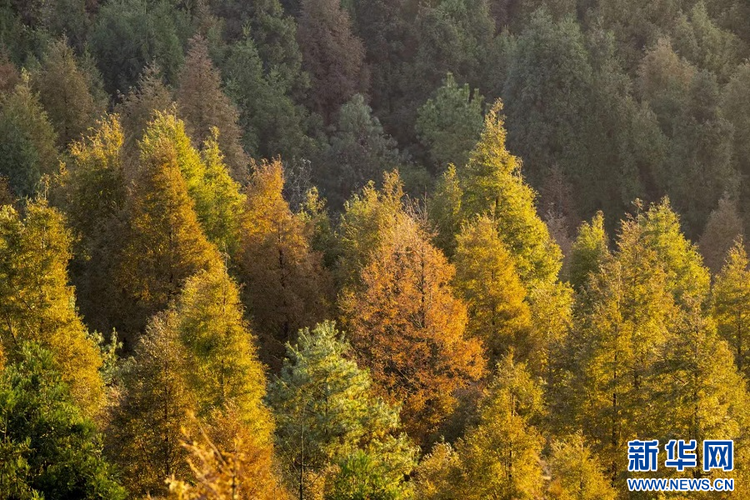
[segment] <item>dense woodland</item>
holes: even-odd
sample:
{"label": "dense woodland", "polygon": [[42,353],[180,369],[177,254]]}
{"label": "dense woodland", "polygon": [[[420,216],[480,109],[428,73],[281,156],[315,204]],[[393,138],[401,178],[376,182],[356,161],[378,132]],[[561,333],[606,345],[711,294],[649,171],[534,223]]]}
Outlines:
{"label": "dense woodland", "polygon": [[660,469],[659,477],[734,477],[737,498],[750,498],[750,268],[743,238],[750,219],[750,3],[736,0],[0,0],[0,497],[12,499],[306,499],[351,500],[594,499],[639,498],[627,492],[627,441],[634,439],[735,439],[734,472]]}

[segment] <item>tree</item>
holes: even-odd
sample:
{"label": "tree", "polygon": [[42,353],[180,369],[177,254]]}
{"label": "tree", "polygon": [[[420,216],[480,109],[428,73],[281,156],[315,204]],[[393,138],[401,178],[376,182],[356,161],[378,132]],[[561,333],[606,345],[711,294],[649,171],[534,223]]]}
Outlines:
{"label": "tree", "polygon": [[292,159],[306,155],[310,149],[314,149],[314,140],[307,135],[307,112],[303,107],[295,104],[290,90],[281,80],[281,76],[275,71],[269,71],[265,68],[258,49],[252,37],[248,35],[228,48],[227,59],[222,68],[226,83],[226,91],[238,108],[240,125],[243,133],[243,144],[246,151],[256,158],[273,158],[279,155],[283,158]]}
{"label": "tree", "polygon": [[458,215],[460,221],[466,221],[476,215],[487,214],[495,221],[498,233],[514,257],[516,266],[524,284],[528,287],[540,281],[554,281],[561,266],[561,252],[549,234],[548,228],[538,216],[534,205],[535,193],[522,179],[520,159],[509,153],[505,144],[506,134],[503,117],[499,114],[503,107],[499,100],[485,118],[485,126],[480,140],[472,152],[466,166],[456,171],[461,197]]}
{"label": "tree", "polygon": [[19,349],[25,341],[35,342],[48,351],[63,382],[69,385],[71,396],[86,416],[96,416],[102,408],[104,392],[99,372],[102,362],[99,349],[94,340],[87,332],[76,310],[73,290],[68,284],[67,266],[71,256],[71,235],[65,227],[63,216],[57,211],[48,207],[44,200],[27,204],[24,218],[9,205],[0,208],[0,293],[0,342],[7,363],[12,363],[22,354]]}
{"label": "tree", "polygon": [[479,340],[465,338],[466,305],[455,297],[449,287],[455,271],[440,251],[433,247],[417,221],[404,213],[400,213],[390,226],[386,227],[361,272],[361,285],[353,285],[343,291],[339,301],[358,361],[370,369],[375,382],[390,401],[403,403],[403,417],[405,428],[416,441],[424,443],[456,406],[455,391],[479,379],[484,373],[484,361]]}
{"label": "tree", "polygon": [[213,129],[219,129],[219,146],[235,179],[242,180],[246,178],[248,158],[242,148],[242,133],[238,125],[239,113],[221,88],[221,76],[210,60],[206,39],[196,35],[191,40],[184,67],[180,74],[176,95],[177,108],[180,115],[186,122],[188,133],[195,144],[202,144],[213,137]]}
{"label": "tree", "polygon": [[126,491],[116,482],[114,471],[102,455],[101,439],[94,424],[79,407],[57,368],[58,364],[52,353],[32,341],[21,341],[15,362],[0,372],[0,427],[3,431],[3,441],[0,447],[0,491],[12,498],[45,498],[126,499]]}
{"label": "tree", "polygon": [[118,91],[125,92],[134,85],[146,66],[155,61],[164,72],[166,78],[171,84],[176,81],[184,58],[182,49],[190,33],[189,19],[186,13],[176,8],[173,2],[166,0],[149,1],[145,0],[120,0],[104,4],[98,14],[89,36],[89,41],[103,76],[106,90],[112,95]]}
{"label": "tree", "polygon": [[[745,177],[750,173],[750,151],[747,140],[750,136],[750,112],[747,97],[750,93],[750,87],[747,80],[750,76],[750,64],[744,63],[737,66],[729,81],[723,88],[721,99],[721,106],[722,114],[731,124],[733,128],[732,145],[733,156],[732,161],[735,170]],[[747,184],[743,182],[741,186],[741,195],[742,209],[746,208],[748,188]]]}
{"label": "tree", "polygon": [[481,405],[479,423],[467,432],[466,436],[457,444],[457,451],[460,458],[461,484],[459,488],[463,498],[472,499],[491,498],[508,499],[531,499],[541,497],[543,484],[541,462],[542,436],[530,422],[542,411],[542,392],[525,369],[525,364],[513,362],[512,355],[508,355],[497,365],[497,373]]}
{"label": "tree", "polygon": [[116,278],[134,308],[126,328],[130,332],[139,331],[149,316],[163,308],[177,295],[184,280],[202,269],[207,269],[221,260],[219,253],[203,234],[178,161],[178,154],[173,145],[165,141],[159,141],[148,155],[144,155],[144,162],[127,204],[128,215],[127,228],[119,259]]}
{"label": "tree", "polygon": [[566,439],[558,441],[553,444],[550,462],[553,481],[548,488],[551,498],[562,500],[596,500],[615,500],[617,495],[616,491],[606,477],[598,461],[586,444],[582,434],[576,434]]}
{"label": "tree", "polygon": [[270,401],[277,415],[278,427],[277,432],[279,449],[290,471],[290,478],[300,492],[326,491],[326,498],[339,499],[374,498],[408,498],[409,486],[404,480],[414,465],[415,450],[404,434],[397,434],[399,423],[398,410],[374,395],[370,375],[347,357],[349,347],[331,321],[317,325],[312,332],[308,329],[300,331],[297,345],[287,345],[288,355],[280,376],[270,387]]}
{"label": "tree", "polygon": [[304,0],[301,4],[301,11],[297,36],[303,57],[303,67],[311,76],[310,108],[322,115],[326,123],[330,123],[340,107],[356,94],[366,92],[368,85],[368,75],[364,60],[364,48],[361,41],[352,33],[351,22],[347,11],[342,8],[339,0]]}
{"label": "tree", "polygon": [[718,274],[723,266],[726,257],[736,240],[743,237],[744,231],[744,225],[738,209],[737,202],[725,195],[719,201],[718,207],[711,212],[699,242],[699,249],[706,265],[713,274]]}
{"label": "tree", "polygon": [[213,129],[210,136],[203,144],[202,156],[192,145],[186,131],[186,124],[174,115],[157,111],[149,125],[140,144],[142,161],[148,162],[165,143],[176,153],[176,160],[183,177],[203,231],[210,241],[227,253],[236,250],[244,200],[239,185],[229,174],[219,145],[220,137],[217,129]]}
{"label": "tree", "polygon": [[583,222],[579,228],[577,237],[572,248],[570,263],[569,279],[575,290],[580,292],[585,289],[590,276],[598,272],[609,256],[608,239],[604,226],[604,215],[600,212],[592,219],[591,223]]}
{"label": "tree", "polygon": [[335,133],[331,138],[330,148],[320,161],[323,165],[317,179],[326,197],[334,208],[339,208],[350,195],[365,186],[369,181],[378,179],[387,171],[397,167],[404,160],[397,148],[395,140],[385,133],[378,119],[376,118],[362,96],[357,94],[350,101],[343,105],[338,115],[338,122]]}
{"label": "tree", "polygon": [[177,500],[198,500],[207,498],[251,498],[261,500],[285,500],[290,497],[275,474],[272,449],[264,443],[259,444],[257,436],[247,430],[247,426],[240,423],[235,413],[230,411],[218,419],[214,425],[205,429],[201,428],[199,440],[189,440],[183,443],[189,453],[188,460],[194,481],[184,481],[173,477],[168,480],[170,494],[167,498]]}
{"label": "tree", "polygon": [[72,49],[69,47],[66,38],[52,44],[45,55],[40,69],[32,77],[33,88],[38,94],[43,107],[58,134],[58,146],[63,148],[72,141],[80,138],[104,110],[106,103],[96,100],[92,90],[92,83],[81,68]]}
{"label": "tree", "polygon": [[254,164],[250,182],[247,191],[247,202],[241,230],[239,249],[235,259],[240,277],[245,286],[243,300],[252,317],[252,323],[259,336],[263,347],[264,361],[277,370],[280,366],[285,344],[290,341],[299,329],[324,318],[328,307],[328,281],[322,266],[321,256],[312,250],[304,219],[299,215],[292,212],[282,193],[284,185],[283,167],[279,161]]}
{"label": "tree", "polygon": [[32,91],[28,75],[24,74],[21,81],[11,93],[2,96],[0,100],[0,169],[0,175],[7,177],[12,192],[18,197],[31,196],[36,193],[42,175],[52,173],[57,166],[56,134],[43,109],[36,94]]}
{"label": "tree", "polygon": [[739,238],[728,252],[724,266],[716,278],[713,290],[713,314],[718,326],[718,331],[722,338],[728,342],[731,347],[738,370],[746,375],[750,374],[750,365],[747,361],[749,316],[750,312],[747,308],[750,303],[750,273],[748,269],[748,260],[742,238]]}
{"label": "tree", "polygon": [[114,459],[122,472],[125,485],[133,495],[161,494],[166,491],[166,479],[172,477],[184,478],[189,476],[186,450],[182,445],[182,432],[192,432],[196,424],[193,416],[197,408],[197,402],[193,392],[186,382],[185,377],[190,368],[187,350],[179,340],[180,332],[176,325],[178,319],[175,311],[166,311],[152,318],[135,348],[133,360],[125,366],[116,406],[107,432],[108,452]]}
{"label": "tree", "polygon": [[208,271],[200,271],[186,282],[181,294],[172,308],[176,316],[175,326],[179,333],[179,340],[185,348],[191,369],[186,375],[187,381],[195,395],[198,407],[197,416],[206,419],[214,411],[232,407],[232,412],[237,418],[255,437],[255,443],[270,445],[273,426],[271,416],[261,401],[265,395],[265,374],[257,355],[254,335],[250,332],[244,319],[238,287],[222,266],[216,266]]}
{"label": "tree", "polygon": [[110,332],[114,326],[121,297],[113,283],[115,272],[115,256],[119,243],[118,234],[122,227],[122,218],[127,196],[124,172],[123,130],[117,115],[109,115],[102,118],[85,138],[70,145],[66,162],[61,164],[60,173],[55,178],[52,187],[52,199],[65,213],[74,235],[74,256],[71,262],[71,278],[76,288],[79,307],[87,325],[101,332]]}
{"label": "tree", "polygon": [[171,92],[165,85],[159,68],[152,63],[144,68],[138,79],[137,85],[130,90],[120,103],[115,106],[115,110],[121,117],[123,127],[125,131],[125,144],[127,152],[132,156],[138,157],[138,143],[141,139],[147,127],[153,120],[157,112],[166,112],[172,109],[173,104]]}
{"label": "tree", "polygon": [[596,165],[594,151],[598,141],[608,141],[594,124],[595,110],[591,105],[594,92],[594,71],[588,57],[584,38],[579,26],[570,17],[556,23],[545,8],[535,13],[521,36],[515,49],[502,95],[508,116],[508,141],[510,148],[522,157],[529,167],[527,175],[533,185],[540,186],[555,166],[559,166],[565,178],[581,196],[576,199],[579,212],[586,214],[599,207],[597,199],[603,189],[596,174],[601,166]]}
{"label": "tree", "polygon": [[469,317],[467,332],[469,336],[482,340],[491,362],[498,360],[514,348],[518,349],[528,341],[529,329],[531,325],[531,317],[528,305],[525,301],[526,291],[516,272],[513,258],[501,241],[493,222],[488,216],[483,216],[465,225],[457,238],[458,246],[454,260],[456,267],[455,288],[468,305]]}
{"label": "tree", "polygon": [[430,99],[419,109],[416,127],[420,140],[427,150],[435,171],[440,172],[450,164],[462,166],[468,161],[469,154],[479,140],[483,125],[482,109],[483,98],[477,89],[472,93],[467,83],[461,87],[457,84],[452,74],[448,73],[443,85],[437,91],[435,97]]}

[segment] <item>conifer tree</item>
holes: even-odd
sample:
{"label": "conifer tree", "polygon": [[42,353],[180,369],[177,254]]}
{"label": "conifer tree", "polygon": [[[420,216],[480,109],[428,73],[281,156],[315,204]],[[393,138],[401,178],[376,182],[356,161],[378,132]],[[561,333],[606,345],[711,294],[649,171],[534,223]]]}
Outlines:
{"label": "conifer tree", "polygon": [[244,198],[241,194],[239,184],[231,178],[224,162],[224,157],[219,146],[221,138],[217,129],[212,129],[211,134],[203,145],[203,156],[194,148],[186,132],[186,124],[171,114],[156,111],[154,120],[150,123],[140,144],[142,161],[148,162],[150,157],[166,142],[175,151],[177,163],[187,186],[190,197],[193,201],[199,221],[207,238],[223,251],[230,252],[236,248]]}
{"label": "conifer tree", "polygon": [[456,272],[455,287],[460,296],[467,302],[469,315],[467,330],[468,335],[482,340],[491,362],[496,361],[509,352],[513,347],[517,348],[527,342],[531,320],[530,309],[525,301],[526,291],[516,272],[513,258],[501,241],[493,222],[488,216],[483,216],[465,225],[457,238],[458,246],[455,257]]}
{"label": "conifer tree", "polygon": [[31,88],[28,75],[24,73],[21,81],[11,93],[3,95],[0,104],[0,175],[7,178],[12,192],[19,197],[35,195],[39,182],[42,176],[54,172],[57,167],[56,133],[41,105],[38,96]]}
{"label": "conifer tree", "polygon": [[598,272],[609,255],[607,236],[604,226],[604,215],[600,212],[592,219],[591,223],[583,222],[579,228],[577,237],[572,247],[569,276],[570,282],[576,291],[582,291],[585,287],[591,274]]}
{"label": "conifer tree", "polygon": [[605,476],[604,472],[598,461],[586,444],[582,434],[576,434],[566,439],[558,441],[553,444],[550,460],[552,479],[548,492],[551,498],[558,500],[613,500],[617,499],[617,493]]}
{"label": "conifer tree", "polygon": [[361,273],[361,284],[348,287],[342,294],[340,303],[358,360],[371,370],[373,379],[390,401],[403,402],[403,417],[405,428],[418,442],[425,442],[456,406],[455,390],[466,387],[484,374],[484,363],[479,340],[465,338],[466,305],[454,296],[449,286],[455,272],[442,253],[430,244],[424,231],[417,221],[401,212],[389,227],[385,228]]}
{"label": "conifer tree", "polygon": [[215,419],[212,425],[200,429],[200,435],[183,443],[189,453],[189,464],[194,480],[182,480],[172,477],[168,479],[170,493],[168,498],[172,500],[198,500],[215,497],[222,498],[251,498],[261,500],[287,500],[289,497],[286,490],[277,476],[271,448],[248,429],[231,409]]}
{"label": "conifer tree", "polygon": [[265,377],[262,365],[258,361],[254,337],[245,324],[238,288],[223,266],[214,266],[210,271],[200,271],[186,282],[179,298],[172,308],[176,316],[175,326],[179,332],[179,340],[185,347],[191,368],[186,379],[195,395],[198,406],[197,416],[205,419],[210,416],[212,411],[233,407],[233,412],[243,425],[256,436],[256,442],[270,444],[273,425],[269,414],[262,402],[265,392]]}
{"label": "conifer tree", "polygon": [[513,362],[512,355],[508,355],[497,365],[497,373],[480,408],[480,420],[457,445],[457,451],[460,458],[461,482],[459,488],[462,498],[475,499],[490,498],[509,499],[532,499],[541,496],[543,485],[541,459],[543,439],[531,422],[542,410],[542,391],[525,369],[525,364]]}
{"label": "conifer tree", "polygon": [[719,202],[718,207],[711,212],[701,237],[698,243],[700,251],[706,265],[714,275],[719,273],[731,248],[736,240],[743,237],[744,231],[744,225],[738,209],[737,202],[725,195]]}
{"label": "conifer tree", "polygon": [[3,430],[3,442],[0,446],[0,491],[8,498],[67,498],[124,500],[127,492],[116,482],[114,469],[102,457],[101,441],[95,425],[77,405],[68,385],[62,381],[62,374],[57,369],[59,362],[54,355],[33,341],[20,340],[14,363],[0,371],[0,426]]}
{"label": "conifer tree", "polygon": [[139,330],[150,315],[165,307],[178,293],[183,281],[202,269],[208,269],[220,260],[219,253],[203,234],[178,161],[178,153],[172,143],[160,139],[146,157],[128,202],[128,219],[125,239],[119,258],[117,281],[129,298],[135,309],[126,328],[131,332]]}
{"label": "conifer tree", "polygon": [[336,130],[330,141],[330,148],[321,160],[323,163],[318,182],[327,198],[334,208],[339,208],[350,195],[363,187],[370,181],[379,180],[383,173],[399,166],[403,158],[397,148],[395,140],[385,133],[378,119],[372,114],[372,110],[365,102],[364,97],[358,94],[340,108]]}
{"label": "conifer tree", "polygon": [[636,219],[624,220],[617,248],[616,259],[606,261],[597,273],[591,275],[588,287],[590,305],[586,314],[578,320],[576,335],[584,345],[577,350],[578,368],[573,384],[575,391],[568,403],[576,416],[578,425],[584,429],[611,480],[618,480],[627,468],[626,457],[622,452],[622,445],[644,433],[650,435],[655,432],[656,417],[653,413],[653,407],[645,404],[654,396],[657,358],[652,353],[661,352],[673,331],[674,320],[678,315],[675,299],[669,288],[669,276],[653,244],[645,244],[644,229]]}
{"label": "conifer tree", "polygon": [[483,98],[476,89],[472,92],[467,83],[459,87],[452,74],[448,73],[443,84],[437,91],[434,97],[430,99],[419,109],[416,127],[420,140],[427,149],[435,171],[440,172],[450,164],[462,166],[468,161],[469,154],[479,139],[483,126]]}
{"label": "conifer tree", "polygon": [[404,434],[397,434],[399,423],[398,410],[374,395],[369,374],[347,357],[349,346],[330,321],[300,332],[298,343],[287,347],[288,353],[281,375],[270,387],[270,401],[277,415],[279,449],[288,467],[294,488],[307,496],[316,490],[325,492],[325,498],[408,498],[409,488],[404,479],[413,467],[415,450]]}
{"label": "conifer tree", "polygon": [[44,200],[27,204],[26,213],[23,218],[9,205],[0,208],[0,314],[1,319],[0,340],[7,364],[14,361],[22,354],[19,350],[24,341],[32,341],[49,351],[62,381],[70,386],[72,397],[87,416],[94,416],[100,411],[103,401],[103,385],[98,371],[102,364],[99,350],[93,338],[89,336],[76,310],[73,290],[68,284],[67,266],[71,256],[71,235],[65,227],[62,215],[48,206]]}
{"label": "conifer tree", "polygon": [[68,160],[61,165],[60,173],[53,184],[52,199],[65,213],[74,235],[74,257],[71,263],[71,278],[76,287],[78,302],[85,321],[90,328],[103,332],[109,332],[117,323],[120,295],[113,283],[115,271],[115,256],[119,244],[117,235],[122,226],[122,216],[127,195],[124,177],[124,137],[119,118],[115,115],[108,115],[99,121],[88,137],[71,144],[68,151]]}
{"label": "conifer tree", "polygon": [[304,218],[292,212],[282,193],[284,185],[283,167],[280,161],[255,163],[247,193],[247,202],[241,230],[240,245],[235,259],[240,277],[244,285],[243,300],[252,317],[253,326],[263,345],[264,361],[278,369],[283,356],[285,343],[289,342],[300,328],[325,317],[330,292],[327,277],[322,265],[321,256],[312,250]]}
{"label": "conifer tree", "polygon": [[133,87],[115,107],[116,112],[121,116],[122,124],[126,134],[125,143],[127,152],[132,156],[138,156],[137,144],[142,138],[147,127],[155,117],[156,112],[165,112],[172,109],[173,104],[171,92],[164,83],[161,71],[155,64],[150,64],[144,68],[138,79],[137,85]]}
{"label": "conifer tree", "polygon": [[180,333],[176,324],[178,319],[175,311],[167,311],[151,318],[145,334],[138,342],[132,361],[127,365],[122,376],[122,386],[107,434],[108,453],[113,457],[122,472],[124,484],[133,495],[162,494],[166,492],[165,480],[171,477],[186,478],[189,474],[186,451],[182,445],[183,432],[193,433],[196,423],[194,417],[197,407],[196,397],[186,382],[185,376],[190,370],[188,352],[179,340]]}
{"label": "conifer tree", "polygon": [[561,266],[561,251],[552,239],[544,222],[537,216],[534,204],[535,193],[523,180],[521,173],[521,160],[508,152],[505,143],[506,135],[503,118],[500,114],[503,105],[499,100],[485,118],[485,127],[479,142],[471,153],[469,161],[465,167],[456,171],[458,184],[461,194],[459,213],[460,220],[465,221],[476,215],[487,214],[495,221],[499,235],[514,257],[522,282],[527,286],[543,281],[554,281]]}
{"label": "conifer tree", "polygon": [[75,52],[69,47],[66,38],[52,43],[43,59],[41,67],[33,76],[32,83],[34,90],[38,93],[41,103],[57,133],[58,145],[64,147],[73,140],[77,140],[94,122],[103,111],[106,103],[98,102],[93,95],[91,85],[76,59]]}
{"label": "conifer tree", "polygon": [[365,55],[362,43],[352,32],[351,22],[348,12],[343,8],[338,0],[302,0],[298,38],[303,57],[303,67],[310,75],[311,85],[310,102],[311,108],[322,116],[326,123],[331,123],[335,114],[341,106],[357,93],[364,94],[367,90],[369,78],[364,60]]}
{"label": "conifer tree", "polygon": [[281,82],[278,74],[265,68],[257,47],[251,36],[247,35],[241,40],[229,47],[227,59],[222,68],[226,83],[226,91],[238,108],[244,148],[247,153],[257,158],[273,158],[280,154],[282,158],[292,159],[305,155],[314,145],[313,139],[308,137],[306,128],[307,112],[303,107],[295,104],[289,89]]}
{"label": "conifer tree", "polygon": [[238,124],[239,116],[237,110],[222,89],[220,73],[214,66],[209,56],[207,43],[204,38],[197,36],[192,38],[183,69],[180,75],[175,98],[179,114],[186,122],[186,127],[191,138],[195,144],[202,144],[213,137],[213,129],[219,129],[219,146],[235,179],[242,180],[246,178],[248,158],[242,148],[242,133]]}
{"label": "conifer tree", "polygon": [[727,341],[734,356],[735,363],[739,371],[747,377],[750,373],[750,365],[747,361],[748,353],[748,329],[750,329],[750,272],[748,268],[748,258],[741,237],[735,243],[728,253],[724,267],[716,278],[713,290],[713,314],[717,323],[718,331],[722,338]]}

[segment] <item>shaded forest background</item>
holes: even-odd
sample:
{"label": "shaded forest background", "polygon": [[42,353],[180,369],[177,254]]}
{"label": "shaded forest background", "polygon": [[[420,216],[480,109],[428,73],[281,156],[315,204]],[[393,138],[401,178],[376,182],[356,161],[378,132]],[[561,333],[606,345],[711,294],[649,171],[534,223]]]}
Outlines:
{"label": "shaded forest background", "polygon": [[[735,469],[737,495],[749,489],[750,272],[744,241],[750,207],[750,6],[743,0],[0,0],[0,495],[12,499],[97,498],[554,499],[636,498],[624,490],[630,439],[735,439]],[[664,470],[660,477],[715,477],[717,472]]]}

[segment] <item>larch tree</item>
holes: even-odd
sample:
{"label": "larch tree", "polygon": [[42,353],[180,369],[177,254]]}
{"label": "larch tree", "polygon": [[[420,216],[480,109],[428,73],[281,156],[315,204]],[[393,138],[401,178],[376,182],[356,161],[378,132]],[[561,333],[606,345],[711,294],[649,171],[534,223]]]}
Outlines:
{"label": "larch tree", "polygon": [[309,100],[311,108],[322,116],[327,123],[331,123],[340,106],[357,93],[365,93],[368,86],[368,74],[364,59],[365,55],[362,43],[353,33],[349,15],[338,0],[304,0],[301,5],[301,11],[297,36],[303,57],[303,68],[310,74],[311,88]]}
{"label": "larch tree", "polygon": [[40,69],[32,75],[32,86],[39,96],[42,105],[57,132],[58,145],[63,148],[72,141],[80,138],[104,110],[106,103],[97,100],[92,91],[92,85],[77,61],[73,49],[69,47],[67,41],[63,39],[52,43],[44,57]]}
{"label": "larch tree", "polygon": [[562,253],[550,235],[547,226],[537,215],[534,203],[536,193],[524,182],[521,172],[521,160],[510,153],[506,148],[506,140],[501,100],[485,116],[485,128],[465,167],[456,170],[456,176],[461,195],[459,213],[460,221],[465,221],[477,215],[487,214],[495,221],[498,233],[513,256],[522,281],[528,288],[536,282],[554,282],[561,266]]}
{"label": "larch tree", "polygon": [[293,339],[299,329],[324,318],[329,305],[328,278],[323,268],[321,255],[312,250],[304,218],[292,211],[283,196],[284,180],[283,166],[280,161],[254,164],[250,182],[246,191],[247,199],[241,230],[239,248],[235,257],[239,277],[244,285],[243,300],[252,319],[252,323],[263,347],[264,361],[278,370],[284,354],[284,345]]}
{"label": "larch tree", "polygon": [[586,444],[582,434],[576,434],[553,443],[549,460],[552,479],[548,489],[549,497],[556,500],[616,500],[617,492],[611,485],[596,457]]}
{"label": "larch tree", "polygon": [[642,435],[652,435],[656,419],[653,408],[646,404],[654,395],[657,357],[653,353],[661,352],[673,331],[674,321],[679,312],[668,286],[669,277],[653,246],[645,244],[644,230],[636,219],[624,220],[617,246],[616,258],[605,262],[596,273],[590,275],[588,290],[590,304],[584,314],[577,320],[575,337],[583,344],[574,351],[579,361],[572,384],[574,391],[568,402],[570,411],[576,415],[579,428],[583,428],[594,449],[600,457],[610,479],[616,481],[627,470],[626,457],[622,452],[623,444]]}
{"label": "larch tree", "polygon": [[484,374],[485,362],[478,339],[469,339],[465,337],[466,305],[456,297],[450,287],[455,271],[442,253],[429,243],[428,236],[418,221],[402,212],[391,225],[382,229],[383,233],[361,272],[361,284],[349,287],[342,292],[340,304],[358,361],[370,369],[375,382],[390,401],[402,403],[405,429],[419,442],[425,442],[456,407],[455,391],[468,386]]}
{"label": "larch tree", "polygon": [[500,239],[493,221],[486,215],[466,224],[457,238],[458,246],[454,259],[456,270],[454,285],[458,293],[467,302],[469,317],[466,334],[482,341],[492,363],[497,361],[514,348],[518,349],[528,340],[531,318],[529,306],[525,301],[526,291],[516,271],[512,256]]}
{"label": "larch tree", "polygon": [[731,348],[737,368],[746,376],[750,376],[750,364],[747,360],[750,340],[750,272],[748,268],[748,259],[743,241],[740,237],[728,253],[725,264],[715,281],[712,295],[713,315],[717,323],[718,331],[722,338],[728,342]]}
{"label": "larch tree", "polygon": [[124,241],[119,254],[119,263],[116,275],[117,284],[124,290],[134,309],[126,329],[132,333],[142,328],[148,317],[166,306],[178,293],[184,280],[202,269],[208,269],[222,259],[216,247],[207,240],[202,230],[178,161],[178,154],[173,144],[165,140],[160,140],[149,154],[143,157],[144,162],[127,203],[128,218]]}
{"label": "larch tree", "polygon": [[148,125],[155,117],[156,112],[165,112],[172,109],[173,103],[172,94],[169,88],[164,83],[161,70],[153,63],[144,68],[138,79],[137,84],[123,97],[122,101],[115,106],[115,110],[121,117],[123,127],[126,135],[125,139],[126,149],[129,154],[137,158],[138,152],[138,143],[141,139]]}
{"label": "larch tree", "polygon": [[247,176],[248,158],[242,147],[242,132],[238,125],[239,113],[222,89],[220,73],[211,61],[206,40],[200,36],[192,37],[183,70],[180,75],[175,97],[179,114],[186,122],[187,131],[195,144],[202,144],[213,137],[215,128],[220,130],[218,139],[219,145],[233,176],[237,180],[244,180]]}
{"label": "larch tree", "polygon": [[139,340],[132,359],[126,366],[121,376],[120,388],[107,433],[107,450],[122,471],[123,482],[132,495],[166,494],[166,480],[171,477],[188,478],[190,473],[187,460],[187,450],[182,446],[183,432],[194,432],[196,422],[194,416],[198,407],[195,395],[186,381],[186,375],[190,370],[188,352],[181,342],[175,312],[170,310],[156,315],[150,320],[145,333]]}
{"label": "larch tree", "polygon": [[408,499],[409,486],[404,480],[413,468],[416,449],[404,434],[400,434],[398,409],[376,396],[369,373],[348,357],[349,345],[331,322],[318,324],[314,330],[302,329],[297,343],[287,345],[288,355],[280,376],[271,384],[269,400],[277,415],[277,442],[296,492],[314,497],[314,491],[323,492],[326,498],[383,498]]}
{"label": "larch tree", "polygon": [[464,436],[455,447],[460,461],[460,488],[461,498],[474,499],[495,498],[507,500],[516,499],[533,499],[541,496],[544,484],[541,457],[541,453],[544,442],[542,435],[532,424],[542,411],[542,390],[525,368],[525,364],[514,362],[512,354],[505,357],[497,366],[497,373],[480,407],[479,423]]}
{"label": "larch tree", "polygon": [[120,295],[113,283],[116,249],[119,245],[117,235],[122,226],[122,216],[127,196],[123,167],[124,159],[123,143],[124,136],[118,115],[109,115],[102,118],[90,131],[88,136],[71,144],[65,162],[61,163],[60,172],[54,179],[51,191],[52,202],[63,210],[74,234],[74,257],[70,265],[72,283],[76,286],[78,304],[88,327],[101,332],[110,332],[117,322]]}
{"label": "larch tree", "polygon": [[43,109],[37,94],[32,90],[28,74],[24,73],[21,81],[12,92],[3,95],[0,99],[0,168],[0,176],[7,177],[12,193],[20,197],[31,196],[36,193],[43,175],[53,173],[57,167],[57,136],[47,114]]}
{"label": "larch tree", "polygon": [[44,200],[28,203],[23,217],[9,205],[0,208],[0,315],[1,319],[0,340],[6,363],[11,363],[20,356],[20,348],[24,341],[36,342],[50,353],[63,382],[70,385],[72,397],[87,416],[96,416],[102,408],[104,393],[103,383],[99,373],[102,361],[99,349],[93,337],[89,335],[76,311],[74,292],[68,283],[67,267],[71,256],[71,235],[65,226],[63,216],[56,210],[48,207]]}
{"label": "larch tree", "polygon": [[186,130],[186,124],[174,115],[157,111],[153,120],[149,125],[140,144],[142,162],[147,162],[164,143],[168,143],[175,153],[177,163],[184,179],[200,223],[206,236],[222,251],[231,252],[236,249],[244,202],[238,182],[232,179],[225,163],[225,158],[220,148],[220,137],[217,129],[212,129],[203,146],[203,155],[192,144]]}
{"label": "larch tree", "polygon": [[592,273],[597,273],[609,255],[608,238],[604,226],[604,215],[600,212],[589,222],[583,222],[579,228],[577,237],[572,247],[569,270],[569,279],[574,289],[579,292],[584,290]]}

